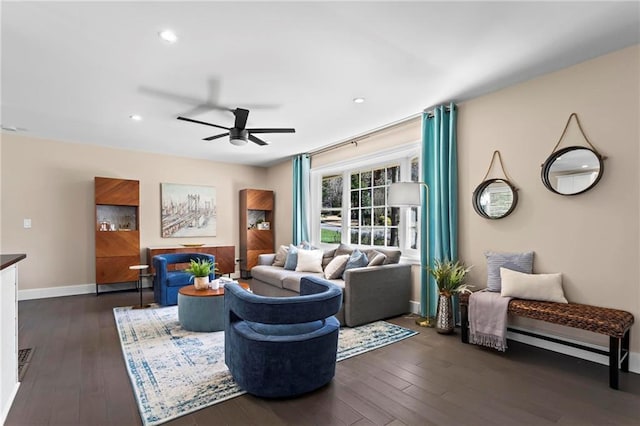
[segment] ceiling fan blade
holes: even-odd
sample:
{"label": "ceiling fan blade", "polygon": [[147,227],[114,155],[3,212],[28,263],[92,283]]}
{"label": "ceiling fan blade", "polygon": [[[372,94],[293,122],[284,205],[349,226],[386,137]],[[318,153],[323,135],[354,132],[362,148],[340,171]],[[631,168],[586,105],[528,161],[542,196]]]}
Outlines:
{"label": "ceiling fan blade", "polygon": [[229,135],[228,131],[227,133],[219,134],[214,136],[206,137],[208,138],[203,138],[204,141],[211,141],[222,137],[227,136]]}
{"label": "ceiling fan blade", "polygon": [[191,122],[195,123],[214,127],[226,130],[229,130],[229,128],[222,126],[197,120],[192,119],[180,116],[178,116],[177,119],[180,120]]}
{"label": "ceiling fan blade", "polygon": [[295,133],[295,129],[293,128],[257,128],[253,129],[245,129],[251,133]]}
{"label": "ceiling fan blade", "polygon": [[234,110],[235,118],[236,116],[235,121],[234,127],[238,128],[239,129],[245,129],[248,116],[249,112],[249,110],[241,108],[237,108]]}
{"label": "ceiling fan blade", "polygon": [[233,112],[233,109],[223,106],[210,103],[204,103],[196,106],[187,111],[183,112],[180,116],[185,116],[198,115],[213,110],[228,111]]}
{"label": "ceiling fan blade", "polygon": [[269,145],[269,143],[257,137],[250,134],[249,133],[248,137],[251,141],[261,146]]}

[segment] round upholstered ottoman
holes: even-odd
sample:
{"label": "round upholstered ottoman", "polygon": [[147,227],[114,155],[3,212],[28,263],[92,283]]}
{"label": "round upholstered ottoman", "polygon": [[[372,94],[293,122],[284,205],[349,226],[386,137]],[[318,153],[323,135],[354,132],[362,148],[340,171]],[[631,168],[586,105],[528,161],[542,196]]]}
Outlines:
{"label": "round upholstered ottoman", "polygon": [[208,289],[202,290],[198,290],[192,285],[180,288],[178,295],[178,318],[181,325],[185,330],[200,332],[207,332],[220,331],[224,329],[224,288],[216,290]]}

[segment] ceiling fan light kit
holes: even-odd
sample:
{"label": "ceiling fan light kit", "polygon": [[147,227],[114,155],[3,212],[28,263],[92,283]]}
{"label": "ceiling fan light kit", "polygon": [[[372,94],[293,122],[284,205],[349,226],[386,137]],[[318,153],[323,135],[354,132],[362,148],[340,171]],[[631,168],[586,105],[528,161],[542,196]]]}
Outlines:
{"label": "ceiling fan light kit", "polygon": [[249,140],[261,146],[270,144],[251,133],[295,133],[295,129],[291,128],[246,128],[246,124],[249,112],[249,110],[241,108],[230,110],[235,116],[234,127],[229,128],[215,124],[180,116],[177,119],[227,130],[227,132],[202,139],[206,141],[211,141],[222,137],[229,136],[230,143],[236,146],[242,146],[247,144]]}
{"label": "ceiling fan light kit", "polygon": [[229,129],[230,143],[237,146],[242,146],[248,144],[248,132],[245,128],[243,130],[235,128]]}

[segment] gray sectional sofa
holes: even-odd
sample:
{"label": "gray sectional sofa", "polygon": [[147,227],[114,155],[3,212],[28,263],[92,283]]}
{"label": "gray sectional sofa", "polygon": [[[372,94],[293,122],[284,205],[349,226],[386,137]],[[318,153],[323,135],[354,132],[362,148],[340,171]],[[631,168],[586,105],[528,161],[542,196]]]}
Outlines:
{"label": "gray sectional sofa", "polygon": [[[378,266],[368,266],[345,270],[344,279],[339,278],[328,280],[343,289],[343,302],[341,310],[336,316],[342,325],[352,327],[382,319],[397,316],[410,311],[411,278],[411,264],[399,264],[401,252],[397,250],[374,248],[378,252],[383,253],[386,257],[383,264]],[[301,272],[286,269],[281,266],[273,266],[276,254],[259,255],[258,265],[252,268],[251,273],[253,279],[251,286],[253,292],[260,295],[281,297],[299,295],[301,277],[311,275],[325,278],[324,272]],[[352,248],[341,244],[338,248],[324,251],[322,264],[323,270],[334,257],[342,254],[351,253]],[[373,251],[371,250],[361,250],[365,253]]]}

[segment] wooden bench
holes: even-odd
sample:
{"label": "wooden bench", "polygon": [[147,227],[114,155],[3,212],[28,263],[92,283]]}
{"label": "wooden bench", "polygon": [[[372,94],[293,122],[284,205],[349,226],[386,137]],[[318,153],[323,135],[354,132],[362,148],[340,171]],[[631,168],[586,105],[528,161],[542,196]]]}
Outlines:
{"label": "wooden bench", "polygon": [[[588,305],[573,303],[568,304],[517,299],[513,299],[509,302],[508,314],[514,315],[580,329],[609,336],[609,350],[607,351],[527,331],[509,328],[509,331],[549,341],[608,356],[609,360],[609,383],[611,388],[618,389],[619,383],[618,377],[619,371],[629,372],[629,364],[630,329],[634,321],[633,315],[625,311]],[[460,294],[461,329],[462,341],[469,344],[468,294]]]}

